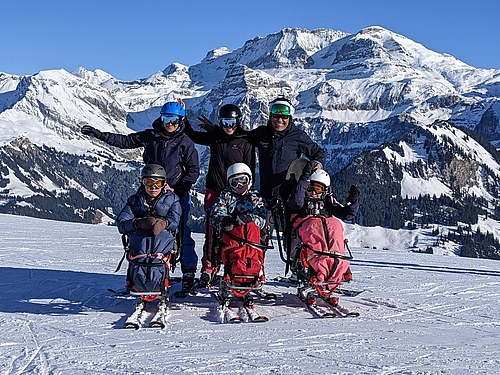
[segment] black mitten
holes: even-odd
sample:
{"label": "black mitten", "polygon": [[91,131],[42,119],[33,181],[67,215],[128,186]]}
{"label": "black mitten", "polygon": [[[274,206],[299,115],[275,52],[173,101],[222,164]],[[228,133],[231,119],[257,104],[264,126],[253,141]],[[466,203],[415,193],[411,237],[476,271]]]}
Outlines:
{"label": "black mitten", "polygon": [[355,185],[351,185],[351,186],[348,192],[349,194],[346,200],[346,202],[351,203],[356,203],[358,200],[360,195],[360,191]]}
{"label": "black mitten", "polygon": [[252,221],[252,219],[251,215],[243,213],[239,213],[235,215],[234,220],[235,224],[238,226],[244,225]]}
{"label": "black mitten", "polygon": [[310,160],[306,165],[304,168],[302,173],[300,177],[300,180],[308,180],[311,175],[315,170],[316,169],[322,166],[321,163],[315,160]]}
{"label": "black mitten", "polygon": [[89,125],[86,125],[81,128],[81,132],[86,135],[90,135],[100,140],[106,141],[108,137],[108,136],[103,133],[97,129]]}
{"label": "black mitten", "polygon": [[228,216],[225,216],[222,220],[220,224],[220,227],[222,231],[226,231],[227,232],[231,231],[234,227],[234,223],[232,218]]}

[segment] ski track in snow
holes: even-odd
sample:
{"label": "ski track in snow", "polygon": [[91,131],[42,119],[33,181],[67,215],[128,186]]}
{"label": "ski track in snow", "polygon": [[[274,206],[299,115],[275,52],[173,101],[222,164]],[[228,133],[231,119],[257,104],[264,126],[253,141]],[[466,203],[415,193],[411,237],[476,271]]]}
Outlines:
{"label": "ski track in snow", "polygon": [[[351,263],[355,281],[342,286],[347,289],[366,290],[356,297],[340,296],[342,306],[360,312],[360,318],[315,319],[295,295],[295,288],[272,278],[283,274],[284,266],[276,249],[268,251],[266,257],[267,290],[279,294],[275,303],[256,299],[257,310],[271,319],[266,323],[221,324],[217,300],[207,291],[185,299],[173,298],[166,329],[125,330],[120,327],[133,309],[134,298],[112,296],[107,287],[122,288],[125,277],[126,263],[118,274],[113,272],[122,254],[120,237],[115,227],[84,225],[5,215],[0,215],[0,223],[4,229],[0,250],[0,288],[2,295],[0,302],[0,374],[345,374],[495,374],[499,371],[498,340],[500,332],[500,274],[497,261],[414,253],[407,249],[384,251],[351,247],[355,260]],[[198,254],[201,258],[202,234],[195,234]],[[179,267],[172,276],[181,276]]]}

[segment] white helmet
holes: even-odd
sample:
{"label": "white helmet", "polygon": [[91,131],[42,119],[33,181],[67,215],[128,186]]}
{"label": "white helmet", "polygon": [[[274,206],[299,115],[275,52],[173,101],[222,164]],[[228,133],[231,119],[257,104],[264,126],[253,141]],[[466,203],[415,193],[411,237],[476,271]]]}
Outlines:
{"label": "white helmet", "polygon": [[[270,112],[273,113],[280,113],[278,112],[274,112],[273,110],[273,106],[284,106],[283,108],[287,113],[281,113],[284,114],[288,114],[289,116],[293,116],[295,111],[293,106],[289,100],[281,97],[274,100],[270,103]],[[278,107],[278,109],[280,108],[282,107]]]}
{"label": "white helmet", "polygon": [[312,182],[316,182],[321,184],[325,186],[325,189],[329,187],[331,182],[330,181],[330,177],[328,173],[323,169],[316,169],[311,175],[309,179],[311,183]]}
{"label": "white helmet", "polygon": [[252,173],[249,167],[249,166],[244,163],[234,163],[228,168],[227,173],[227,177],[226,181],[229,181],[230,178],[235,175],[240,174],[245,174],[249,176],[250,180],[252,179]]}

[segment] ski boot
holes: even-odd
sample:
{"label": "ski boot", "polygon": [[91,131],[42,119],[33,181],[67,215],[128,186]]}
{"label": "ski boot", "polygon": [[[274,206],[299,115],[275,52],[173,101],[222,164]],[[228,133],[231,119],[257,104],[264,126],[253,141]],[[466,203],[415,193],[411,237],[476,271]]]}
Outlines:
{"label": "ski boot", "polygon": [[184,298],[188,296],[189,295],[193,295],[197,294],[196,290],[194,289],[195,283],[195,276],[194,272],[185,272],[183,275],[181,286],[181,290],[174,293],[175,296],[180,298]]}
{"label": "ski boot", "polygon": [[209,288],[212,284],[213,275],[205,272],[203,272],[200,276],[199,282],[198,284],[198,288]]}

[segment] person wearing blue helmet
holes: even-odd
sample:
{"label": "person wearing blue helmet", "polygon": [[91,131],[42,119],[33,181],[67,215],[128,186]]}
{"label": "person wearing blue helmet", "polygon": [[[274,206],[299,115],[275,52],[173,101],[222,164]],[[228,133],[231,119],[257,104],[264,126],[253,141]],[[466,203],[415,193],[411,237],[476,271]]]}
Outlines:
{"label": "person wearing blue helmet", "polygon": [[144,147],[143,160],[145,164],[159,164],[166,170],[166,182],[179,197],[183,213],[179,227],[182,242],[181,255],[181,269],[183,273],[182,290],[184,294],[194,291],[195,275],[198,262],[198,257],[195,251],[195,243],[191,235],[191,231],[187,223],[191,202],[189,191],[198,178],[200,173],[198,153],[193,142],[184,132],[185,128],[184,121],[186,112],[182,101],[164,103],[160,110],[160,117],[154,121],[151,128],[138,132],[126,135],[101,131],[88,125],[83,126],[80,131],[84,134],[90,135],[110,145],[124,149],[130,149]]}

